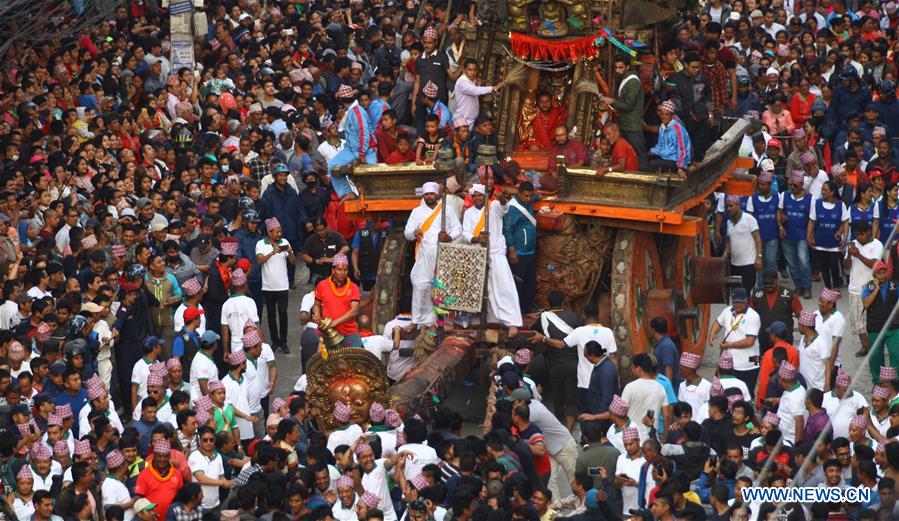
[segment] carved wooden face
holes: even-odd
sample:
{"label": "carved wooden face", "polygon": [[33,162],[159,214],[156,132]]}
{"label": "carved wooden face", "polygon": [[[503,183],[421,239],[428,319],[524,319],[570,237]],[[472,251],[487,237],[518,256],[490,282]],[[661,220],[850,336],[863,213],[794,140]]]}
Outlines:
{"label": "carved wooden face", "polygon": [[350,423],[361,424],[367,420],[372,401],[370,389],[367,383],[360,379],[351,378],[337,380],[333,382],[329,392],[329,402],[333,404],[340,401],[346,404],[351,410]]}

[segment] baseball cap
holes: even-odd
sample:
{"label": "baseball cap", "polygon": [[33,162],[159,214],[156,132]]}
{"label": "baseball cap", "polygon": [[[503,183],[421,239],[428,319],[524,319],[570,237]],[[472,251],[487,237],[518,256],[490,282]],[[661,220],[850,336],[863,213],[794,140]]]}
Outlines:
{"label": "baseball cap", "polygon": [[780,338],[786,338],[789,334],[787,326],[781,321],[775,321],[768,327],[766,331],[770,334],[775,335]]}
{"label": "baseball cap", "polygon": [[145,498],[139,498],[134,504],[133,508],[135,512],[139,512],[156,508],[156,504],[151,502]]}
{"label": "baseball cap", "polygon": [[202,336],[201,341],[202,344],[209,345],[218,341],[222,338],[215,332],[211,330],[206,330]]}
{"label": "baseball cap", "polygon": [[97,304],[93,302],[87,302],[81,306],[82,311],[86,311],[92,313],[102,312],[102,307]]}
{"label": "baseball cap", "polygon": [[504,398],[509,401],[524,400],[531,400],[532,398],[531,392],[524,388],[515,389],[508,397]]}
{"label": "baseball cap", "polygon": [[741,287],[736,287],[731,292],[731,302],[747,302],[747,293],[745,289]]}

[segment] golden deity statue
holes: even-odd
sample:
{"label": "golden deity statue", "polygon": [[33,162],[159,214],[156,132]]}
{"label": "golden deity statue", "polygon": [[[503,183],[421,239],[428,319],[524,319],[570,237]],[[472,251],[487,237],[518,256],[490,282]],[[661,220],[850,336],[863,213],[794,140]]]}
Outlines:
{"label": "golden deity statue", "polygon": [[350,422],[364,427],[368,420],[370,406],[374,401],[388,406],[391,402],[390,388],[384,366],[374,355],[361,348],[336,348],[327,350],[327,358],[319,352],[309,360],[305,369],[308,379],[306,395],[312,414],[317,420],[320,428],[326,432],[332,430],[335,426],[332,414],[334,406],[339,400],[344,403],[351,409]]}

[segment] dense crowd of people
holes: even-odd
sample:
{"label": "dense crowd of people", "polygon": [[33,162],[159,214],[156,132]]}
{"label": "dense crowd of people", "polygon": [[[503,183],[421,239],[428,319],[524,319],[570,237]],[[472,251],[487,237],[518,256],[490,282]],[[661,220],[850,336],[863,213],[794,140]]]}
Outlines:
{"label": "dense crowd of people", "polygon": [[[540,88],[526,135],[505,137],[516,149],[547,156],[546,172],[523,171],[498,145],[496,115],[482,107],[510,86],[481,82],[478,62],[465,53],[465,33],[484,23],[473,2],[366,0],[307,2],[211,1],[195,12],[194,67],[176,68],[169,59],[172,42],[167,2],[135,0],[120,4],[106,20],[75,31],[85,3],[51,18],[58,35],[36,46],[23,39],[9,43],[0,81],[0,273],[4,273],[0,321],[0,519],[45,521],[352,520],[466,521],[472,520],[886,520],[899,518],[899,323],[887,323],[899,297],[899,252],[892,237],[899,212],[899,107],[896,100],[897,3],[862,0],[707,0],[659,36],[659,44],[613,58],[613,72],[597,66],[599,131],[581,139],[569,125],[568,97]],[[735,116],[759,121],[762,129],[744,138],[740,154],[753,159],[758,192],[750,198],[715,194],[707,201],[715,246],[743,281],[709,331],[709,350],[718,355],[714,379],[699,375],[702,356],[681,350],[663,317],[648,317],[651,351],[630,356],[625,379],[612,330],[600,324],[597,306],[566,310],[564,293],[554,292],[543,310],[536,306],[537,198],[557,188],[556,158],[597,172],[668,171],[686,177]],[[363,348],[385,360],[386,375],[395,382],[415,368],[416,332],[428,337],[443,324],[432,296],[438,242],[480,243],[490,251],[487,316],[513,336],[534,319],[530,341],[495,364],[483,435],[463,435],[463,412],[440,404],[424,418],[375,402],[361,421],[342,400],[335,403],[328,431],[311,415],[302,375],[289,396],[275,397],[276,383],[299,375],[283,356],[300,347],[302,365],[320,349],[319,324],[340,334],[344,349]],[[358,164],[432,164],[452,157],[456,173],[445,183],[426,183],[403,231],[416,252],[409,315],[399,315],[377,335],[361,310],[375,281],[386,223],[348,219],[342,203],[358,195],[351,173]],[[866,503],[761,503],[743,496],[753,486],[868,489]],[[874,380],[873,389],[855,389],[843,363],[847,323]],[[299,301],[300,346],[289,346],[288,302]],[[813,279],[825,283],[816,304],[810,301]],[[480,145],[496,146],[496,159],[479,157]],[[848,298],[848,318],[835,307]]]}

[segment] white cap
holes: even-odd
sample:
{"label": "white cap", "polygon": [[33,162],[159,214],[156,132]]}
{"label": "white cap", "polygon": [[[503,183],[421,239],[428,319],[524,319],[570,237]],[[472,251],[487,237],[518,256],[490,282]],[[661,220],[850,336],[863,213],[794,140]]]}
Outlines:
{"label": "white cap", "polygon": [[762,160],[759,165],[761,170],[770,172],[774,170],[774,164],[772,160],[768,158],[767,158],[763,160]]}
{"label": "white cap", "polygon": [[766,72],[766,75],[775,75],[779,76],[780,73],[779,70],[773,67],[769,67]]}
{"label": "white cap", "polygon": [[121,217],[128,217],[128,216],[132,217],[137,218],[135,211],[131,208],[126,208],[121,211],[120,216]]}
{"label": "white cap", "polygon": [[427,182],[422,185],[422,194],[430,193],[439,194],[440,188],[438,183],[434,182]]}
{"label": "white cap", "polygon": [[485,186],[482,184],[473,184],[469,191],[470,196],[476,194],[474,193],[479,193],[483,195],[487,194],[486,193]]}

